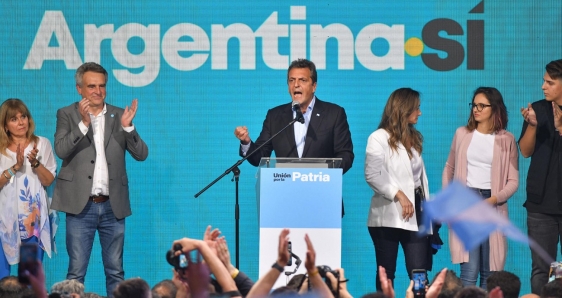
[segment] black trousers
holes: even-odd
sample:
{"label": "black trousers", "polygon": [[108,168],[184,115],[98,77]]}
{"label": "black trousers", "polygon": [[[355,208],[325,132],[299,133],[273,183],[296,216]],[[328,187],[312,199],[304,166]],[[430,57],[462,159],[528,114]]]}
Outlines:
{"label": "black trousers", "polygon": [[381,266],[385,268],[388,278],[394,282],[399,244],[401,245],[405,256],[406,267],[410,281],[412,278],[411,274],[413,269],[428,269],[428,254],[429,244],[427,235],[419,238],[416,231],[410,231],[397,228],[381,227],[368,227],[369,232],[373,242],[375,249],[377,267],[376,284],[377,291],[381,290],[378,267]]}
{"label": "black trousers", "polygon": [[[381,288],[379,277],[379,266],[385,267],[388,279],[394,282],[399,245],[401,245],[404,253],[407,271],[410,281],[412,278],[412,269],[422,269],[429,270],[431,257],[429,238],[426,236],[419,237],[417,231],[411,231],[398,228],[382,227],[368,227],[369,232],[375,248],[376,261],[377,265],[376,287],[379,292]],[[423,199],[423,189],[416,189],[415,202],[415,207],[416,219],[419,227],[422,218],[421,203]]]}
{"label": "black trousers", "polygon": [[[552,259],[556,260],[560,243],[559,240],[562,236],[562,216],[541,213],[527,212],[527,216],[528,236],[537,242],[547,253]],[[550,264],[544,261],[538,254],[531,250],[532,269],[531,274],[531,292],[540,295],[543,286],[548,282],[549,278]]]}

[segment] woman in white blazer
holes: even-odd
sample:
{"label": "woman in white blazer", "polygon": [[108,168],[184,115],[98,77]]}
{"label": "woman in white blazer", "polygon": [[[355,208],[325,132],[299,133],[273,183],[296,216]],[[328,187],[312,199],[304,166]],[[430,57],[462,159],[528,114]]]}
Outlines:
{"label": "woman in white blazer", "polygon": [[[368,229],[375,248],[377,268],[384,267],[389,279],[393,281],[395,276],[398,245],[402,245],[405,257],[407,271],[410,278],[413,269],[428,269],[429,247],[428,237],[417,237],[418,226],[421,222],[421,203],[429,195],[426,172],[421,156],[423,137],[414,127],[421,113],[419,92],[408,88],[401,88],[394,91],[390,96],[386,104],[378,129],[369,136],[366,150],[365,171],[365,179],[375,193],[372,197],[368,219]],[[376,290],[380,290],[379,274],[377,269]]]}

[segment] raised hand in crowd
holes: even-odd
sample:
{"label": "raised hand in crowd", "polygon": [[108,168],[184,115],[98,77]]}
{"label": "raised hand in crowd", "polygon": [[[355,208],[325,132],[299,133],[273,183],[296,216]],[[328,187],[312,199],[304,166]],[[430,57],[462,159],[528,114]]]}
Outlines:
{"label": "raised hand in crowd", "polygon": [[[425,298],[437,298],[443,286],[446,277],[447,269],[445,268],[440,272],[435,280],[429,287],[426,293]],[[379,278],[381,285],[382,290],[385,295],[391,298],[395,298],[395,293],[393,288],[392,281],[388,279],[385,268],[379,265]],[[409,286],[406,291],[406,298],[414,298],[413,288],[414,282],[411,280]]]}
{"label": "raised hand in crowd", "polygon": [[[172,248],[177,245],[181,245],[181,251],[176,251],[174,256],[178,256],[183,253],[188,256],[191,251],[196,250],[201,254],[203,258],[219,284],[223,290],[223,293],[229,293],[231,297],[241,297],[237,289],[234,281],[221,261],[204,240],[197,240],[189,238],[183,238],[173,242]],[[195,266],[199,270],[197,274],[203,274],[202,268]],[[193,287],[189,280],[195,277],[187,276],[189,285]],[[193,297],[193,289],[191,289],[192,295]],[[207,279],[208,277],[208,271],[207,273]]]}
{"label": "raised hand in crowd", "polygon": [[205,241],[211,249],[215,255],[217,255],[216,242],[221,233],[216,227],[213,231],[211,226],[209,225],[204,232],[203,241]]}
{"label": "raised hand in crowd", "polygon": [[[445,268],[441,270],[441,271],[437,276],[434,281],[429,287],[425,295],[426,298],[437,298],[439,295],[443,286],[447,272],[447,268]],[[409,287],[407,288],[406,293],[406,298],[413,298],[415,297],[413,291],[414,281],[410,281]]]}
{"label": "raised hand in crowd", "polygon": [[28,279],[32,289],[34,293],[37,298],[47,298],[48,296],[46,288],[45,283],[46,280],[45,275],[41,261],[37,260],[36,263],[37,268],[36,273],[36,275],[31,274],[28,270],[24,273]]}
{"label": "raised hand in crowd", "polygon": [[503,292],[499,286],[497,286],[488,293],[488,298],[504,298]]}
{"label": "raised hand in crowd", "polygon": [[394,298],[395,297],[395,293],[393,287],[392,281],[387,277],[386,270],[383,266],[379,266],[379,280],[381,285],[381,289],[384,294],[390,298]]}
{"label": "raised hand in crowd", "polygon": [[197,250],[197,256],[195,261],[191,261],[191,257],[187,256],[188,266],[186,270],[187,278],[187,282],[189,286],[191,297],[195,298],[204,297],[209,297],[209,293],[210,273],[209,269],[206,264],[202,262],[201,253]]}
{"label": "raised hand in crowd", "polygon": [[284,266],[285,267],[289,259],[290,255],[288,250],[289,234],[290,233],[289,229],[283,229],[279,235],[278,252],[277,260],[269,271],[256,282],[246,297],[250,298],[255,297],[264,297],[268,295],[276,281],[284,270]]}
{"label": "raised hand in crowd", "polygon": [[234,275],[238,270],[237,268],[232,265],[230,255],[226,241],[224,237],[221,237],[216,239],[216,249],[217,255],[218,257],[225,266],[231,275]]}
{"label": "raised hand in crowd", "polygon": [[316,253],[313,246],[312,242],[307,234],[305,234],[305,241],[307,245],[307,250],[306,255],[305,266],[307,270],[308,276],[308,280],[312,287],[313,291],[321,297],[334,297],[327,285],[319,274],[319,270],[316,266]]}
{"label": "raised hand in crowd", "polygon": [[426,294],[426,298],[437,298],[444,284],[446,275],[447,273],[447,268],[443,268],[434,281],[430,286]]}
{"label": "raised hand in crowd", "polygon": [[[225,267],[234,281],[237,288],[241,295],[244,297],[248,294],[254,283],[246,274],[242,272],[231,263],[230,252],[229,252],[226,240],[224,236],[219,237],[220,235],[220,230],[216,229],[211,231],[211,226],[208,226],[204,234],[204,241],[206,241]],[[218,293],[222,293],[223,291],[221,287],[213,280],[211,281]]]}
{"label": "raised hand in crowd", "polygon": [[191,291],[189,285],[185,280],[187,279],[187,276],[181,276],[181,274],[174,269],[172,269],[173,273],[172,281],[176,287],[178,289],[177,290],[175,298],[189,298],[190,296]]}

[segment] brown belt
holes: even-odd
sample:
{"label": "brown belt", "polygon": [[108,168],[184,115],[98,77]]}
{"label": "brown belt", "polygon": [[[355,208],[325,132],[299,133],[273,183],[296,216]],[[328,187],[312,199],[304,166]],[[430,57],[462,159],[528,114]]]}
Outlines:
{"label": "brown belt", "polygon": [[101,203],[105,202],[109,200],[109,196],[105,195],[94,195],[89,197],[89,200],[93,201],[95,203]]}

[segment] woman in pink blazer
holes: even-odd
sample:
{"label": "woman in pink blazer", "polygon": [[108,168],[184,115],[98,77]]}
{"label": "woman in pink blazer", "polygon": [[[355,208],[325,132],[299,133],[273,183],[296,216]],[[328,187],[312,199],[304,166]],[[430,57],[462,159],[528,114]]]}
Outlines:
{"label": "woman in pink blazer", "polygon": [[[471,111],[467,125],[457,129],[443,173],[442,182],[444,188],[454,179],[460,181],[478,193],[503,216],[508,217],[507,200],[515,193],[518,187],[518,150],[513,135],[505,130],[508,122],[507,111],[501,93],[494,87],[480,87],[475,90],[471,104]],[[507,248],[505,237],[497,232],[491,234],[488,240],[472,251],[467,252],[454,233],[449,229],[449,244],[453,263],[462,265],[460,277],[464,286],[475,285],[480,273],[480,287],[486,289],[486,280],[491,271],[501,271],[504,267]]]}

